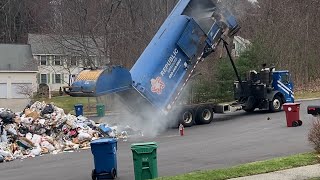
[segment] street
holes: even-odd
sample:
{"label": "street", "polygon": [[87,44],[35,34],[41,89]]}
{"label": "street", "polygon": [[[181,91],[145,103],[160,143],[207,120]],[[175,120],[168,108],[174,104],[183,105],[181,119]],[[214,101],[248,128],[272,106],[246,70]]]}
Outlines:
{"label": "street", "polygon": [[[158,143],[158,166],[159,176],[168,176],[186,173],[197,170],[214,169],[228,167],[244,163],[268,159],[303,152],[312,151],[312,147],[308,143],[307,138],[308,130],[311,126],[312,122],[315,118],[306,113],[307,106],[313,104],[313,105],[320,104],[319,100],[301,102],[300,117],[304,124],[300,127],[292,128],[286,128],[285,112],[273,113],[255,112],[251,114],[243,112],[239,112],[221,115],[215,115],[214,122],[208,125],[196,126],[185,129],[185,136],[181,137],[177,129],[171,129],[154,139],[147,139],[147,141],[154,141]],[[92,155],[90,150],[54,155],[46,155],[30,159],[21,160],[16,160],[12,162],[0,164],[0,180],[61,180],[87,180],[91,179],[91,171],[93,168],[93,162]],[[118,142],[118,179],[123,180],[134,180],[133,171],[132,154],[130,148],[131,144],[139,141],[130,140],[127,142]]]}

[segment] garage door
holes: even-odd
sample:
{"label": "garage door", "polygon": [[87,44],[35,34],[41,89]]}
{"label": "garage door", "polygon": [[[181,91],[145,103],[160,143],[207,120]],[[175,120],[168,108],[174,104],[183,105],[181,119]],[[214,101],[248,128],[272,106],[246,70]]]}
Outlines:
{"label": "garage door", "polygon": [[1,100],[2,98],[6,99],[7,97],[7,84],[5,83],[0,83],[0,96]]}
{"label": "garage door", "polygon": [[32,87],[32,84],[30,83],[12,83],[11,86],[11,95],[12,95],[11,97],[15,99],[27,98],[29,97],[25,95],[28,93],[29,93]]}

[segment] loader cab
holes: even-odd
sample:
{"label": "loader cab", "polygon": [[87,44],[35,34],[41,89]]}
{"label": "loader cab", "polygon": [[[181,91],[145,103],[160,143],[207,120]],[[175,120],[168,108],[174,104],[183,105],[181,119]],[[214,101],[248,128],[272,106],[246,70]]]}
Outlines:
{"label": "loader cab", "polygon": [[272,74],[272,86],[274,90],[274,91],[278,91],[283,94],[285,99],[287,103],[292,102],[294,102],[293,82],[292,81],[291,76],[289,71],[273,71]]}

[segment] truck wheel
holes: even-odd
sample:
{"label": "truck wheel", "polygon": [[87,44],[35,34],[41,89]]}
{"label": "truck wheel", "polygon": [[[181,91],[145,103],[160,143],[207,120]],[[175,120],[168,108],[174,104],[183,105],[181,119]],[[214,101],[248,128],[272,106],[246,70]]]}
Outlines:
{"label": "truck wheel", "polygon": [[92,180],[97,180],[97,178],[95,174],[95,170],[92,170],[91,176],[92,178]]}
{"label": "truck wheel", "polygon": [[112,168],[111,173],[111,175],[112,179],[116,179],[117,177],[117,173],[116,169]]}
{"label": "truck wheel", "polygon": [[270,107],[269,108],[271,112],[277,112],[281,111],[282,107],[282,101],[280,97],[276,95],[270,103]]}
{"label": "truck wheel", "polygon": [[189,108],[185,109],[180,113],[179,120],[179,124],[181,124],[185,127],[191,127],[194,123],[194,111],[193,113],[192,109],[187,109]]}
{"label": "truck wheel", "polygon": [[213,112],[212,108],[208,107],[204,107],[206,106],[202,107],[199,107],[196,113],[196,120],[195,118],[196,124],[207,124],[211,123],[211,122],[213,119]]}

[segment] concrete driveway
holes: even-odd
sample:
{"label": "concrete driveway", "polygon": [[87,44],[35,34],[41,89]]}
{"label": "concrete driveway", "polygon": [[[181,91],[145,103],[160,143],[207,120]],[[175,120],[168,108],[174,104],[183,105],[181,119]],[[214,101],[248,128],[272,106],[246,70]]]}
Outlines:
{"label": "concrete driveway", "polygon": [[8,108],[14,111],[15,112],[19,112],[23,110],[30,101],[30,99],[0,99],[0,108]]}

